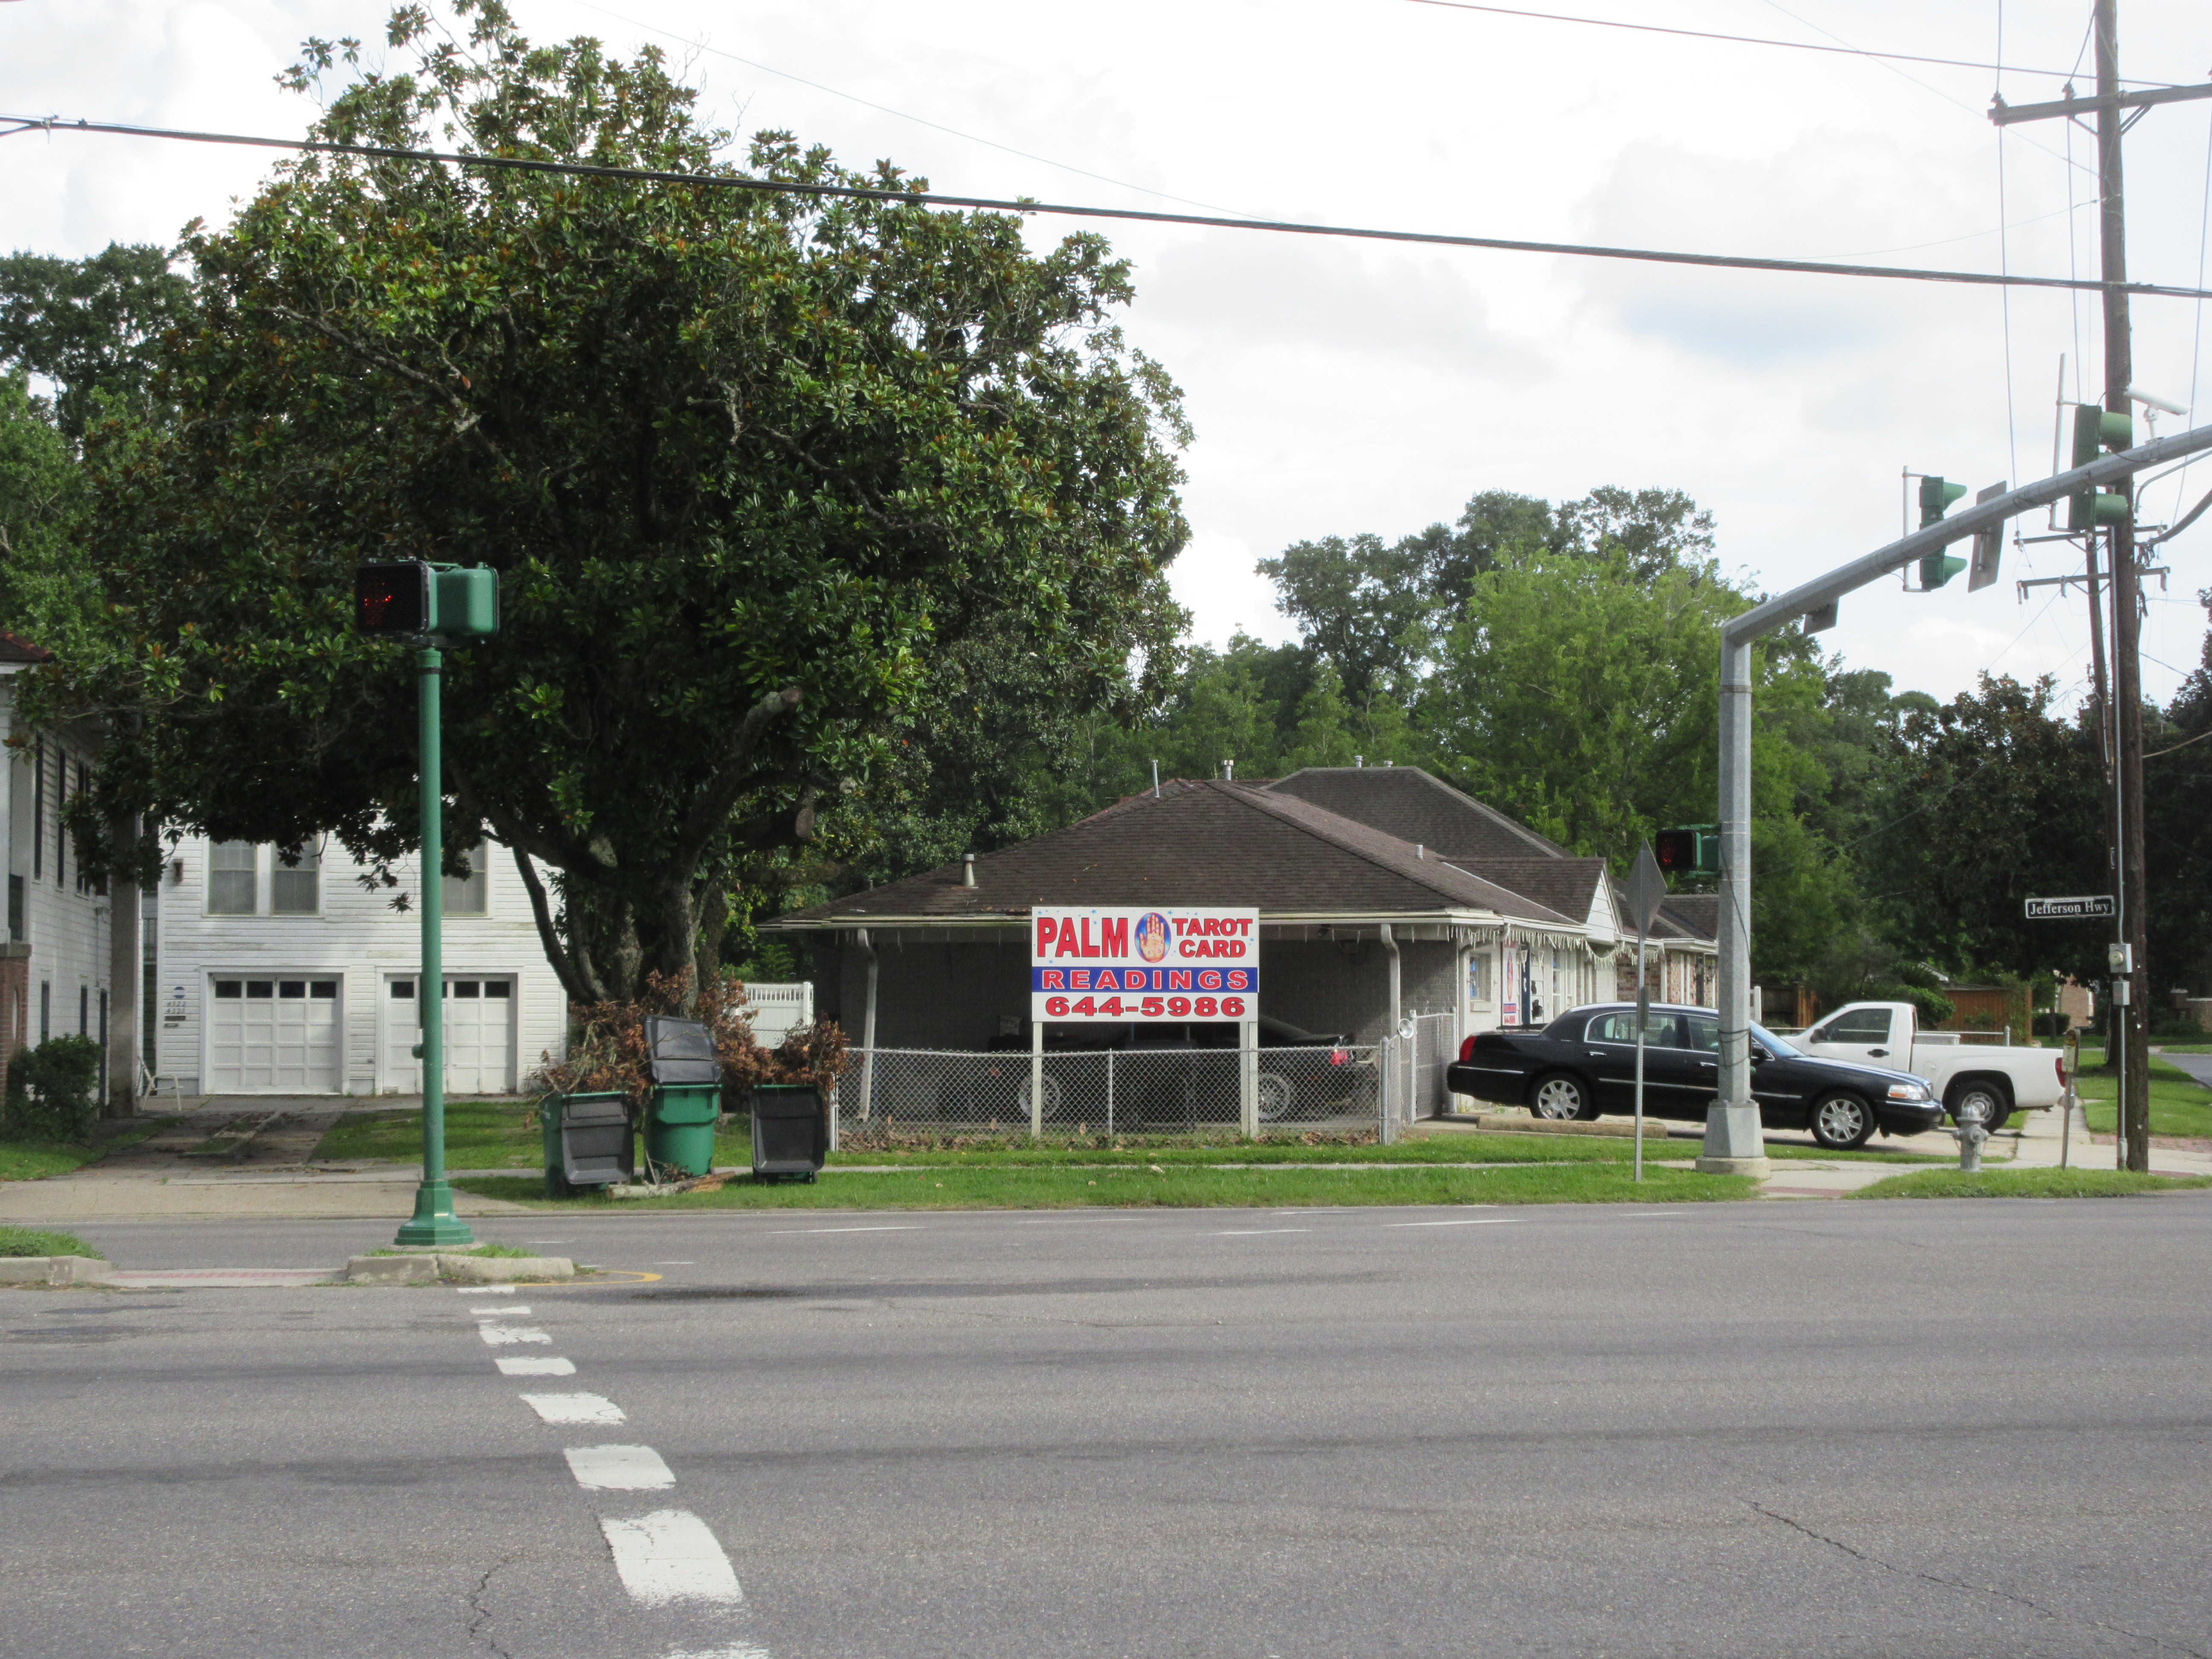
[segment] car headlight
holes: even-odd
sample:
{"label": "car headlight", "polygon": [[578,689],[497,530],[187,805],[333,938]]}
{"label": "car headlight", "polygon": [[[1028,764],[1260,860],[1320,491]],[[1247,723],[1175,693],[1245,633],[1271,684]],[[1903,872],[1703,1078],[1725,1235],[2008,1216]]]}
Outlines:
{"label": "car headlight", "polygon": [[1888,1097],[1893,1100],[1917,1103],[1928,1101],[1933,1097],[1926,1085],[1915,1083],[1897,1083],[1890,1085],[1887,1091]]}

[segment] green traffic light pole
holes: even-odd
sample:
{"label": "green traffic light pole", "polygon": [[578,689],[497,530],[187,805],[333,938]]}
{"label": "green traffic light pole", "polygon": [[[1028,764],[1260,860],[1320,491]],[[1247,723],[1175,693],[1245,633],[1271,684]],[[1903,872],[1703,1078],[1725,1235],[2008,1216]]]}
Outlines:
{"label": "green traffic light pole", "polygon": [[466,1246],[475,1243],[472,1231],[454,1212],[452,1188],[446,1178],[442,1022],[442,811],[441,702],[442,654],[434,635],[423,641],[417,660],[420,692],[421,902],[421,969],[416,988],[422,1042],[418,1048],[423,1075],[423,1162],[414,1213],[398,1230],[394,1243],[403,1246]]}
{"label": "green traffic light pole", "polygon": [[1721,644],[1719,775],[1721,862],[1718,953],[1720,1041],[1717,1098],[1710,1105],[1699,1169],[1711,1172],[1763,1174],[1767,1167],[1759,1113],[1751,1097],[1749,1066],[1753,646],[1755,640],[1802,618],[1809,633],[1836,626],[1839,598],[1923,558],[1941,562],[1944,547],[1967,538],[1989,538],[1988,580],[1992,580],[2004,524],[2024,513],[2121,481],[2165,462],[2212,450],[2212,425],[2132,447],[2008,493],[1997,487],[1954,519],[1942,518],[1892,544],[1746,611],[1723,624]]}

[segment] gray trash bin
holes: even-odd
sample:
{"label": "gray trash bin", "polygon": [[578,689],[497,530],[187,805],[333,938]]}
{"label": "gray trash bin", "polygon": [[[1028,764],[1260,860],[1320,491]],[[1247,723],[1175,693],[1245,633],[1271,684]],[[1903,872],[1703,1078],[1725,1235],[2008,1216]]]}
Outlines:
{"label": "gray trash bin", "polygon": [[751,1092],[753,1170],[756,1180],[815,1180],[824,1163],[828,1148],[828,1109],[822,1090],[810,1085],[762,1085]]}
{"label": "gray trash bin", "polygon": [[568,1197],[579,1188],[629,1182],[635,1177],[635,1146],[627,1096],[618,1091],[549,1096],[541,1106],[546,1185],[550,1197]]}

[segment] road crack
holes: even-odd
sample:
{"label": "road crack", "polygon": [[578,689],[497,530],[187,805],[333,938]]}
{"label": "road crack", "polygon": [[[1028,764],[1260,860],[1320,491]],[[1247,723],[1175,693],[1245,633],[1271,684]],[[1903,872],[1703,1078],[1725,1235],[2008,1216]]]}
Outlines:
{"label": "road crack", "polygon": [[1984,1595],[2024,1607],[2055,1622],[2079,1624],[2115,1633],[2135,1642],[2146,1643],[2159,1650],[2190,1656],[2190,1659],[2212,1659],[2200,1650],[2182,1646],[2152,1635],[2079,1614],[2063,1612],[2025,1596],[1990,1585],[1925,1572],[1898,1565],[1822,1533],[1795,1519],[1752,1500],[1744,1500],[1756,1513],[1777,1522],[1815,1541],[1831,1547],[1863,1564],[1936,1586]]}
{"label": "road crack", "polygon": [[481,1642],[499,1659],[513,1659],[513,1655],[490,1633],[494,1616],[484,1603],[492,1577],[501,1568],[520,1560],[520,1557],[506,1557],[495,1561],[482,1574],[470,1596],[467,1635],[471,1642]]}

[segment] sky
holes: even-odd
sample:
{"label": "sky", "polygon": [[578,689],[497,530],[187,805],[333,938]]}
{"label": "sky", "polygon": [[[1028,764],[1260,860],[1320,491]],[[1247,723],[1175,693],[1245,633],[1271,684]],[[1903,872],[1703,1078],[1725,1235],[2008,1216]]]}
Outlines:
{"label": "sky", "polygon": [[[858,167],[887,157],[947,192],[1545,240],[2051,275],[2096,274],[2094,142],[2057,121],[1996,129],[1985,117],[1993,90],[2015,104],[2057,96],[2065,71],[2088,89],[2087,1],[1543,0],[1575,15],[2007,64],[2002,73],[1513,17],[1419,0],[1126,0],[1109,9],[979,1],[510,0],[532,39],[594,34],[623,55],[657,43],[702,89],[704,114],[739,134],[782,128]],[[2052,292],[1705,270],[1121,223],[1103,228],[1135,266],[1126,332],[1182,386],[1197,437],[1184,458],[1192,539],[1173,574],[1199,639],[1291,637],[1254,562],[1299,539],[1372,531],[1389,539],[1456,516],[1472,494],[1501,489],[1563,501],[1604,484],[1683,489],[1715,514],[1725,568],[1775,592],[1894,540],[1903,520],[1902,471],[1937,472],[1974,489],[2049,475],[2058,401],[2101,390],[2097,302]],[[380,42],[387,5],[345,0],[0,0],[0,112],[283,136],[301,132],[314,108],[274,83],[308,35]],[[2013,585],[2079,567],[2062,543],[2007,547],[1997,586],[1908,594],[1893,580],[1850,596],[1825,643],[1850,665],[1947,699],[1988,672],[2052,676],[2069,706],[2088,684],[2088,611],[2079,590]],[[35,133],[0,141],[0,246],[83,256],[113,240],[168,242],[195,216],[220,224],[268,170],[268,154],[100,136]],[[2127,140],[2130,275],[2202,287],[2212,172],[2212,100],[2150,110]],[[2142,632],[2144,690],[2163,701],[2202,658],[2211,515],[2163,548]],[[2137,300],[2135,384],[2181,405],[2212,409],[2212,361],[2200,301]],[[2152,82],[2212,80],[2212,11],[2197,0],[2123,0],[2122,72]],[[2152,488],[2144,522],[2164,523],[2212,489],[2212,459]],[[1042,247],[1072,226],[1039,215],[1027,233]]]}

